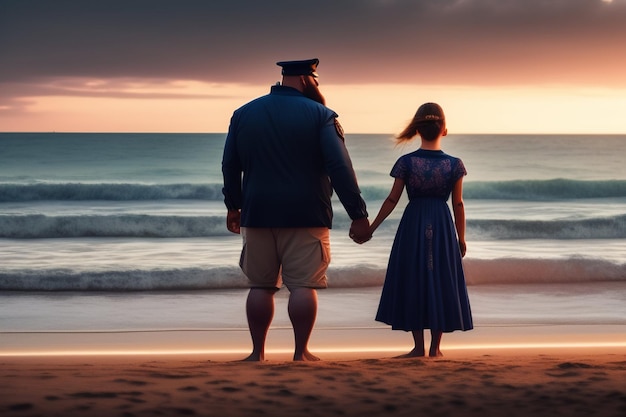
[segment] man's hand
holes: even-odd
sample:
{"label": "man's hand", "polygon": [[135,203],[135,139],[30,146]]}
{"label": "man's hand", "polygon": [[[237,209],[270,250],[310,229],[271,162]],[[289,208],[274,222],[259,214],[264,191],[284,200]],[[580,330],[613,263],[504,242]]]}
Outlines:
{"label": "man's hand", "polygon": [[227,228],[230,232],[238,234],[240,234],[240,226],[241,214],[240,210],[235,210],[231,211],[228,211],[227,216],[226,223],[227,221]]}
{"label": "man's hand", "polygon": [[372,235],[371,235],[369,226],[369,220],[366,218],[360,218],[362,219],[353,220],[351,226],[349,233],[349,237],[356,243],[361,244],[370,240]]}

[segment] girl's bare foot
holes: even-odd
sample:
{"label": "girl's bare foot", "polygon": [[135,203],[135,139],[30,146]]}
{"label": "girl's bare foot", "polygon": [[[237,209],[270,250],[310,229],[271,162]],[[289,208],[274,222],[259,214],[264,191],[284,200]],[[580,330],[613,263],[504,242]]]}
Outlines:
{"label": "girl's bare foot", "polygon": [[443,357],[443,356],[442,352],[438,349],[434,351],[429,351],[429,357],[433,358],[436,357]]}
{"label": "girl's bare foot", "polygon": [[306,351],[301,354],[302,355],[296,354],[294,354],[293,360],[296,361],[320,361],[321,359],[310,352]]}

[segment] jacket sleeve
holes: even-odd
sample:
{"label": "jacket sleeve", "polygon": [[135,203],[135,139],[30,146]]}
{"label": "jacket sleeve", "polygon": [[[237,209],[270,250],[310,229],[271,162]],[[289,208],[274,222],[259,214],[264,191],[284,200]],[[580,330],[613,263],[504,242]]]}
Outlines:
{"label": "jacket sleeve", "polygon": [[224,203],[229,211],[242,209],[242,166],[237,151],[235,132],[236,130],[236,115],[232,116],[230,125],[225,144],[222,162],[223,186],[222,190],[224,197]]}
{"label": "jacket sleeve", "polygon": [[368,217],[365,202],[361,196],[356,177],[349,154],[345,145],[342,130],[334,114],[322,128],[320,134],[321,149],[323,154],[326,171],[330,178],[332,186],[346,211],[352,220]]}

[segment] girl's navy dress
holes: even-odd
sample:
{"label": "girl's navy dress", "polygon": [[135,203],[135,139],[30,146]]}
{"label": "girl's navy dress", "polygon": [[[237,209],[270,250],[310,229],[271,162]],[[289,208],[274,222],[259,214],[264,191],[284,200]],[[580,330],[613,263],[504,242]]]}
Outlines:
{"label": "girl's navy dress", "polygon": [[462,161],[441,151],[432,151],[419,149],[398,159],[391,172],[392,177],[404,179],[409,201],[399,225],[392,248],[376,320],[390,325],[395,329],[407,331],[429,329],[451,332],[457,330],[469,330],[473,328],[473,324],[456,230],[447,201],[457,180],[467,174]]}

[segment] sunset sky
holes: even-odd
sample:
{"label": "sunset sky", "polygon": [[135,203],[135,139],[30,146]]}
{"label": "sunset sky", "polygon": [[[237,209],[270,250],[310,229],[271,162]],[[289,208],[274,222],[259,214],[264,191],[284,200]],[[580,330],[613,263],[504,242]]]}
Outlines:
{"label": "sunset sky", "polygon": [[398,133],[423,101],[437,101],[446,109],[450,133],[626,133],[626,0],[265,0],[100,0],[0,0],[0,131],[169,132],[226,132],[233,109],[266,92],[280,77],[279,60],[319,58],[320,85],[330,107],[338,113],[346,133]]}

